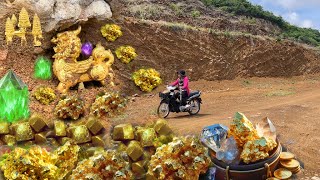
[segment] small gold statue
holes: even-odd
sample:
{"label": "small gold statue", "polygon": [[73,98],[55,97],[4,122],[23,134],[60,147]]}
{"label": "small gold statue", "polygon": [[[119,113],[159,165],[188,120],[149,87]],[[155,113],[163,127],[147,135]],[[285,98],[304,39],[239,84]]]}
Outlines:
{"label": "small gold statue", "polygon": [[[27,32],[27,28],[31,27],[31,25],[28,12],[25,8],[22,8],[19,14],[19,21],[17,21],[17,17],[13,14],[11,18],[7,18],[5,32],[6,37],[7,45],[11,43],[14,36],[17,36],[21,38],[21,45],[22,45],[27,42],[26,38],[26,34],[31,34],[29,33]],[[34,46],[41,46],[41,42],[36,38],[42,39],[42,34],[41,25],[39,17],[35,13],[33,20],[33,28],[31,33],[33,35],[34,39]],[[15,29],[18,24],[19,30],[15,31]]]}
{"label": "small gold statue", "polygon": [[[78,35],[81,31],[80,25],[77,30],[73,31],[68,31],[58,34],[57,37],[52,39],[51,42],[55,43],[57,47],[54,47],[55,54],[53,57],[55,60],[53,64],[53,72],[58,78],[60,82],[57,88],[60,93],[66,93],[70,87],[74,86],[78,83],[81,83],[89,81],[100,81],[102,85],[105,85],[105,80],[108,75],[111,79],[111,86],[114,86],[113,80],[113,76],[111,66],[114,62],[114,57],[111,51],[106,49],[99,43],[94,49],[91,56],[86,60],[78,62],[77,59],[80,55],[81,49],[81,43],[80,39]],[[108,61],[104,62],[106,58]]]}
{"label": "small gold statue", "polygon": [[34,38],[34,45],[37,46],[41,46],[41,42],[36,38],[42,39],[43,38],[42,35],[41,25],[40,20],[37,14],[35,14],[33,20],[33,25],[32,34]]}
{"label": "small gold statue", "polygon": [[12,20],[8,17],[6,22],[5,33],[6,37],[7,45],[10,43],[12,43],[12,41],[15,31],[14,32],[14,27],[12,23]]}

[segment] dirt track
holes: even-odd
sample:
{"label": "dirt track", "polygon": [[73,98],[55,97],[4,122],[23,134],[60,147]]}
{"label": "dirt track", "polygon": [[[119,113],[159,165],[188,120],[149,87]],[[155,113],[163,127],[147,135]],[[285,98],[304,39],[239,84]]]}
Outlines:
{"label": "dirt track", "polygon": [[[320,79],[316,76],[309,76],[307,77],[296,77],[288,79],[257,78],[249,79],[237,79],[232,81],[210,82],[203,81],[191,82],[191,87],[195,89],[194,86],[203,91],[203,105],[200,114],[196,116],[190,116],[186,114],[171,114],[168,119],[171,126],[180,134],[199,134],[203,127],[213,124],[218,123],[229,125],[232,120],[234,113],[238,111],[243,112],[251,121],[257,121],[267,116],[272,120],[276,127],[281,142],[285,148],[294,153],[303,164],[305,170],[299,175],[299,179],[308,178],[319,175],[320,171],[320,132],[319,134],[320,126],[320,90]],[[155,93],[153,97],[140,97],[132,104],[127,112],[125,119],[131,122],[145,121],[141,119],[143,114],[148,114],[152,117],[159,102],[157,95]]]}

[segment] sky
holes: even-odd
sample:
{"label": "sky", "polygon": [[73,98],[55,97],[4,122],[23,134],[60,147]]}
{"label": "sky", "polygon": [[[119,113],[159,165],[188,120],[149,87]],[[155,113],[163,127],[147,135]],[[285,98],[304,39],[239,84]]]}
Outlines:
{"label": "sky", "polygon": [[320,0],[249,0],[250,2],[254,4],[261,5],[264,9],[272,12],[276,15],[281,16],[288,22],[292,24],[296,25],[300,27],[312,28],[320,30]]}

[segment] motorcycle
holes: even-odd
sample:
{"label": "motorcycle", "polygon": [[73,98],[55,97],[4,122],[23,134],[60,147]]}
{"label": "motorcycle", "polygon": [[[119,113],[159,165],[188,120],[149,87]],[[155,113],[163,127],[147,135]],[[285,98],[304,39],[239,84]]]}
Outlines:
{"label": "motorcycle", "polygon": [[157,110],[159,117],[164,118],[168,117],[171,111],[172,112],[177,112],[175,113],[183,112],[187,112],[191,115],[195,115],[199,113],[200,109],[200,104],[202,104],[202,100],[200,96],[201,95],[201,91],[195,91],[190,93],[186,100],[186,105],[182,106],[180,102],[181,98],[181,91],[182,90],[177,87],[173,86],[167,86],[167,90],[164,91],[159,93],[159,97],[161,98],[161,101],[159,106]]}

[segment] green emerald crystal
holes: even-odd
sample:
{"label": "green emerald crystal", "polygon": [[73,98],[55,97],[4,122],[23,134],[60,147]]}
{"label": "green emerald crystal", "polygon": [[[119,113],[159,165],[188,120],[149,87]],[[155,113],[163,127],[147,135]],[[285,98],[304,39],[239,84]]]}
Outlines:
{"label": "green emerald crystal", "polygon": [[8,122],[12,122],[20,120],[26,118],[28,118],[30,113],[28,105],[29,99],[28,87],[22,81],[12,70],[9,70],[5,76],[0,80],[0,120],[3,120]]}
{"label": "green emerald crystal", "polygon": [[38,79],[48,80],[51,79],[52,75],[51,65],[51,61],[44,57],[39,57],[36,61],[34,68],[34,77]]}

